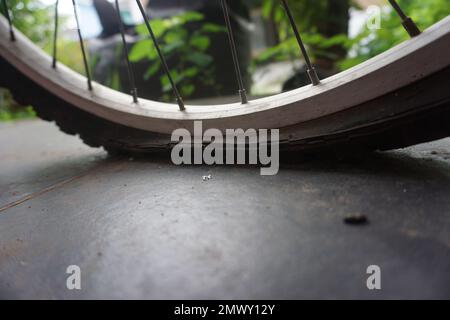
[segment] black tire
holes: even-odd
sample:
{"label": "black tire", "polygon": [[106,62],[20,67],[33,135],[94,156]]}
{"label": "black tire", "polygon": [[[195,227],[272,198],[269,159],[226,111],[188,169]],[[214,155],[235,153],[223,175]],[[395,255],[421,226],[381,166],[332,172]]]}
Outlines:
{"label": "black tire", "polygon": [[[364,104],[364,108],[357,107],[317,120],[317,125],[324,123],[342,123],[343,128],[321,135],[298,140],[292,139],[281,141],[280,150],[287,151],[314,152],[328,150],[335,152],[349,152],[395,149],[450,136],[450,90],[446,89],[447,81],[450,77],[450,67],[418,82]],[[0,59],[0,85],[10,89],[16,101],[21,104],[33,106],[37,114],[41,119],[55,122],[63,132],[72,135],[78,135],[88,145],[92,147],[102,147],[110,153],[117,154],[142,154],[160,152],[169,152],[173,144],[170,140],[170,136],[137,129],[112,122],[96,116],[80,109],[72,105],[50,93],[18,71],[3,59]],[[353,121],[353,126],[346,127],[346,120],[353,117],[364,110],[368,110],[383,103],[387,108],[398,103],[403,103],[408,100],[413,102],[418,106],[407,114],[392,114],[382,118],[360,123]],[[411,100],[412,93],[416,94],[415,100]]]}

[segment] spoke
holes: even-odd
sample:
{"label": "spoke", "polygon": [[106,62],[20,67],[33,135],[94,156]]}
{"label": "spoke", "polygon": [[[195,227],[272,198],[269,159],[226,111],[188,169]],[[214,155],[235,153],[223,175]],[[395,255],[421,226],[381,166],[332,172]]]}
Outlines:
{"label": "spoke", "polygon": [[14,32],[13,27],[9,10],[6,0],[2,0],[3,5],[5,13],[5,15],[7,19],[9,26],[10,35],[10,39],[11,41],[15,41],[16,40]]}
{"label": "spoke", "polygon": [[184,102],[182,98],[174,81],[170,73],[170,71],[164,56],[159,46],[158,42],[149,22],[148,17],[140,1],[141,0],[136,0],[137,3],[142,16],[145,22],[145,24],[151,37],[160,59],[165,72],[169,80],[171,85],[178,104],[181,112],[185,110]]}
{"label": "spoke", "polygon": [[308,54],[303,42],[301,36],[294,19],[291,11],[287,2],[287,0],[281,0],[293,30],[299,46],[304,58],[307,68],[307,72],[312,84],[316,85],[320,84],[320,81],[315,69],[312,65],[311,61]]}
{"label": "spoke", "polygon": [[402,20],[402,24],[405,29],[411,37],[414,37],[421,34],[421,31],[411,18],[406,15],[395,0],[389,0],[390,3]]}
{"label": "spoke", "polygon": [[53,45],[53,56],[52,67],[55,68],[56,68],[57,58],[57,46],[58,26],[58,18],[59,20],[58,14],[58,10],[59,0],[56,0],[55,4],[54,13],[54,26]]}
{"label": "spoke", "polygon": [[120,10],[119,1],[115,0],[117,15],[119,22],[120,31],[123,44],[125,58],[127,66],[128,75],[131,89],[131,93],[133,97],[133,101],[134,103],[138,103],[137,89],[136,87],[134,74],[129,58],[129,53],[126,40],[125,35],[124,25],[121,17]]}
{"label": "spoke", "polygon": [[81,49],[82,53],[85,70],[87,78],[88,85],[88,89],[92,92],[92,84],[90,72],[86,54],[85,50],[82,36],[79,22],[77,10],[77,6],[75,0],[72,0],[75,18],[76,20],[78,35]]}
{"label": "spoke", "polygon": [[226,27],[227,27],[227,32],[233,60],[236,75],[239,89],[239,96],[240,94],[242,104],[247,104],[248,100],[240,68],[236,45],[231,24],[228,6],[226,0],[221,0],[222,7],[224,15]]}

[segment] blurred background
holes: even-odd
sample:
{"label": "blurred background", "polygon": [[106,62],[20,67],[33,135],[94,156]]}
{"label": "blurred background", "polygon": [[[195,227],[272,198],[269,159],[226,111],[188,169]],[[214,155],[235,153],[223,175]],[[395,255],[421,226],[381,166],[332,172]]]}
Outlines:
{"label": "blurred background", "polygon": [[[174,78],[184,98],[188,103],[205,104],[238,101],[236,80],[219,0],[142,0]],[[321,78],[327,77],[358,64],[409,38],[401,25],[398,17],[385,0],[296,0],[289,2],[309,52]],[[303,61],[291,29],[279,0],[229,0],[231,18],[246,89],[252,97],[272,95],[308,84]],[[95,81],[119,91],[129,93],[130,89],[117,17],[113,0],[77,0],[79,15],[91,70]],[[127,41],[140,97],[167,102],[173,101],[172,92],[135,1],[131,0],[120,0],[121,17],[126,27]],[[45,51],[51,54],[54,19],[54,0],[8,0],[14,25]],[[73,13],[72,0],[59,0],[60,28],[58,40],[58,60],[78,72],[85,74]],[[399,0],[399,5],[416,21],[420,28],[424,29],[450,14],[450,0]],[[6,89],[0,87],[0,122],[35,117],[32,107],[17,104]],[[367,23],[374,11],[373,6],[379,6],[381,15],[381,25],[379,29],[368,28]]]}

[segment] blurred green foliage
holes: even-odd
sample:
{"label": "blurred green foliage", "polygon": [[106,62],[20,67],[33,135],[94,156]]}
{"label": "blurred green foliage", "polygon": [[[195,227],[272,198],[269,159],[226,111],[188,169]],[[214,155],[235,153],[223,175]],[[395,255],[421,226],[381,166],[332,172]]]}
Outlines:
{"label": "blurred green foliage", "polygon": [[[349,68],[377,55],[408,39],[407,34],[401,25],[400,19],[387,3],[382,11],[381,28],[377,30],[369,30],[365,25],[353,39],[348,38],[346,30],[348,23],[347,7],[357,5],[349,0],[291,0],[289,3],[304,40],[313,59],[329,59],[336,62],[336,66],[341,70]],[[184,97],[190,97],[196,90],[194,82],[199,79],[212,88],[221,84],[214,83],[211,73],[214,67],[213,58],[207,53],[215,33],[225,32],[225,27],[209,23],[202,23],[204,16],[196,12],[187,12],[169,19],[153,19],[151,23],[165,56],[170,63],[171,72]],[[53,15],[53,6],[44,5],[40,0],[8,0],[13,22],[16,27],[46,51],[50,53],[52,49]],[[299,59],[299,50],[280,0],[249,0],[253,7],[260,7],[266,20],[276,29],[276,44],[259,54],[254,61],[254,66],[272,61]],[[143,40],[134,45],[131,51],[130,59],[134,62],[145,60],[150,62],[145,78],[158,76],[163,90],[162,100],[169,100],[171,88],[167,76],[163,75],[161,64],[145,25],[139,25],[135,30],[142,36]],[[397,0],[401,7],[423,30],[450,14],[450,0]],[[58,39],[58,58],[60,62],[83,74],[84,70],[78,42],[65,39]],[[8,90],[0,89],[0,121],[35,116],[30,107],[21,108],[12,98]],[[192,22],[202,26],[189,33],[187,26]],[[117,77],[112,77],[110,86],[114,88],[120,86]],[[340,14],[333,14],[338,8]],[[95,64],[96,57],[90,58]]]}
{"label": "blurred green foliage", "polygon": [[[7,1],[14,26],[18,29],[50,55],[53,49],[53,44],[51,40],[53,36],[53,22],[54,6],[44,5],[40,0],[9,0]],[[6,121],[36,117],[35,113],[31,106],[22,106],[15,102],[8,90],[0,89],[0,121]],[[76,41],[68,40],[61,37],[58,40],[58,62],[68,66],[81,74],[85,74],[81,53],[79,47],[79,43]],[[60,16],[60,25],[64,25],[65,21],[65,17]],[[2,10],[1,13],[5,14],[1,5]]]}
{"label": "blurred green foliage", "polygon": [[[340,69],[347,69],[367,60],[383,52],[408,39],[409,37],[401,24],[401,21],[396,12],[389,7],[382,11],[381,24],[381,28],[377,30],[370,30],[366,27],[363,27],[359,34],[353,39],[345,43],[350,52],[350,54],[348,58],[340,62]],[[402,9],[414,20],[421,30],[424,30],[445,17],[450,14],[450,0],[397,0]]]}
{"label": "blurred green foliage", "polygon": [[[51,8],[42,4],[40,1],[30,0],[9,0],[7,1],[14,26],[17,28],[34,42],[43,47],[48,46],[52,31],[51,26]],[[5,121],[35,117],[35,114],[32,108],[28,106],[21,106],[14,101],[9,91],[0,88],[0,121]],[[5,14],[3,5],[1,6],[1,15]]]}
{"label": "blurred green foliage", "polygon": [[[36,0],[6,0],[11,14],[11,16],[14,26],[22,32],[35,43],[42,47],[46,46],[50,41],[53,30],[52,25],[53,12],[52,7],[44,4],[40,1]],[[4,15],[3,4],[1,10],[2,15]]]}
{"label": "blurred green foliage", "polygon": [[[377,55],[408,39],[408,35],[404,29],[397,14],[390,6],[386,0],[382,9],[381,26],[380,30],[371,30],[364,25],[355,38],[349,39],[347,33],[342,33],[331,36],[324,34],[322,26],[327,23],[343,27],[336,20],[337,16],[329,13],[326,9],[328,4],[335,2],[337,0],[297,0],[289,2],[304,40],[313,59],[320,57],[327,57],[336,62],[337,70],[345,70]],[[258,55],[254,61],[255,65],[266,63],[270,61],[284,61],[299,57],[299,52],[297,44],[281,6],[277,5],[280,0],[263,0],[263,12],[266,19],[272,19],[278,26],[279,43]],[[450,0],[397,0],[400,6],[419,26],[423,30],[450,14]],[[338,55],[331,49],[340,47],[348,51],[349,55]],[[353,0],[349,5],[359,8]],[[346,19],[342,15],[340,19]]]}
{"label": "blurred green foliage", "polygon": [[0,88],[0,121],[8,121],[22,119],[32,118],[36,116],[34,110],[29,106],[25,107],[15,102],[12,97],[10,92],[6,89]]}
{"label": "blurred green foliage", "polygon": [[[345,53],[337,52],[336,47],[344,47],[349,44],[347,34],[349,20],[348,11],[350,4],[349,0],[297,0],[288,2],[301,34],[304,42],[308,47],[308,52],[314,60],[320,58],[324,59],[337,60]],[[276,29],[277,43],[257,56],[254,61],[255,65],[262,64],[272,61],[283,61],[297,58],[299,54],[299,49],[290,24],[287,18],[284,8],[280,4],[280,0],[262,0],[262,5],[263,15]]]}
{"label": "blurred green foliage", "polygon": [[[219,32],[225,32],[224,27],[210,23],[202,23],[201,27],[190,33],[187,28],[188,24],[196,22],[202,22],[204,18],[203,14],[196,12],[187,12],[170,18],[160,19],[152,19],[151,25],[165,58],[170,62],[170,73],[181,92],[184,97],[188,98],[194,93],[196,89],[194,81],[201,81],[212,88],[216,85],[212,76],[214,70],[213,57],[207,53],[211,43],[211,36]],[[130,53],[130,61],[135,62],[143,60],[149,61],[150,65],[145,74],[145,80],[156,75],[161,75],[160,80],[163,93],[162,100],[167,101],[171,99],[170,93],[172,89],[167,75],[162,74],[162,65],[145,24],[142,24],[136,27],[136,32],[144,38],[133,46]]]}

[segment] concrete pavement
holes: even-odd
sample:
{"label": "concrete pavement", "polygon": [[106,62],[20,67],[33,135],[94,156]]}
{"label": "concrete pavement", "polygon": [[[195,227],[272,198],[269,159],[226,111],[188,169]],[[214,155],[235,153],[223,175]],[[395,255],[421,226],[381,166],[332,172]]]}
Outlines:
{"label": "concrete pavement", "polygon": [[[86,147],[76,138],[61,134],[54,125],[38,121],[26,121],[13,124],[0,124],[0,298],[74,298],[243,299],[349,298],[450,298],[450,139],[392,152],[378,153],[363,159],[348,161],[307,160],[283,164],[277,177],[261,177],[257,167],[241,167],[173,166],[167,158],[144,159],[110,158],[102,151]],[[382,290],[368,290],[366,269],[369,265],[379,265],[382,273]],[[81,290],[67,290],[66,285],[68,265],[78,265],[81,270]],[[357,226],[343,223],[345,215],[366,215],[370,224]],[[204,182],[202,176],[210,174],[212,179]]]}

